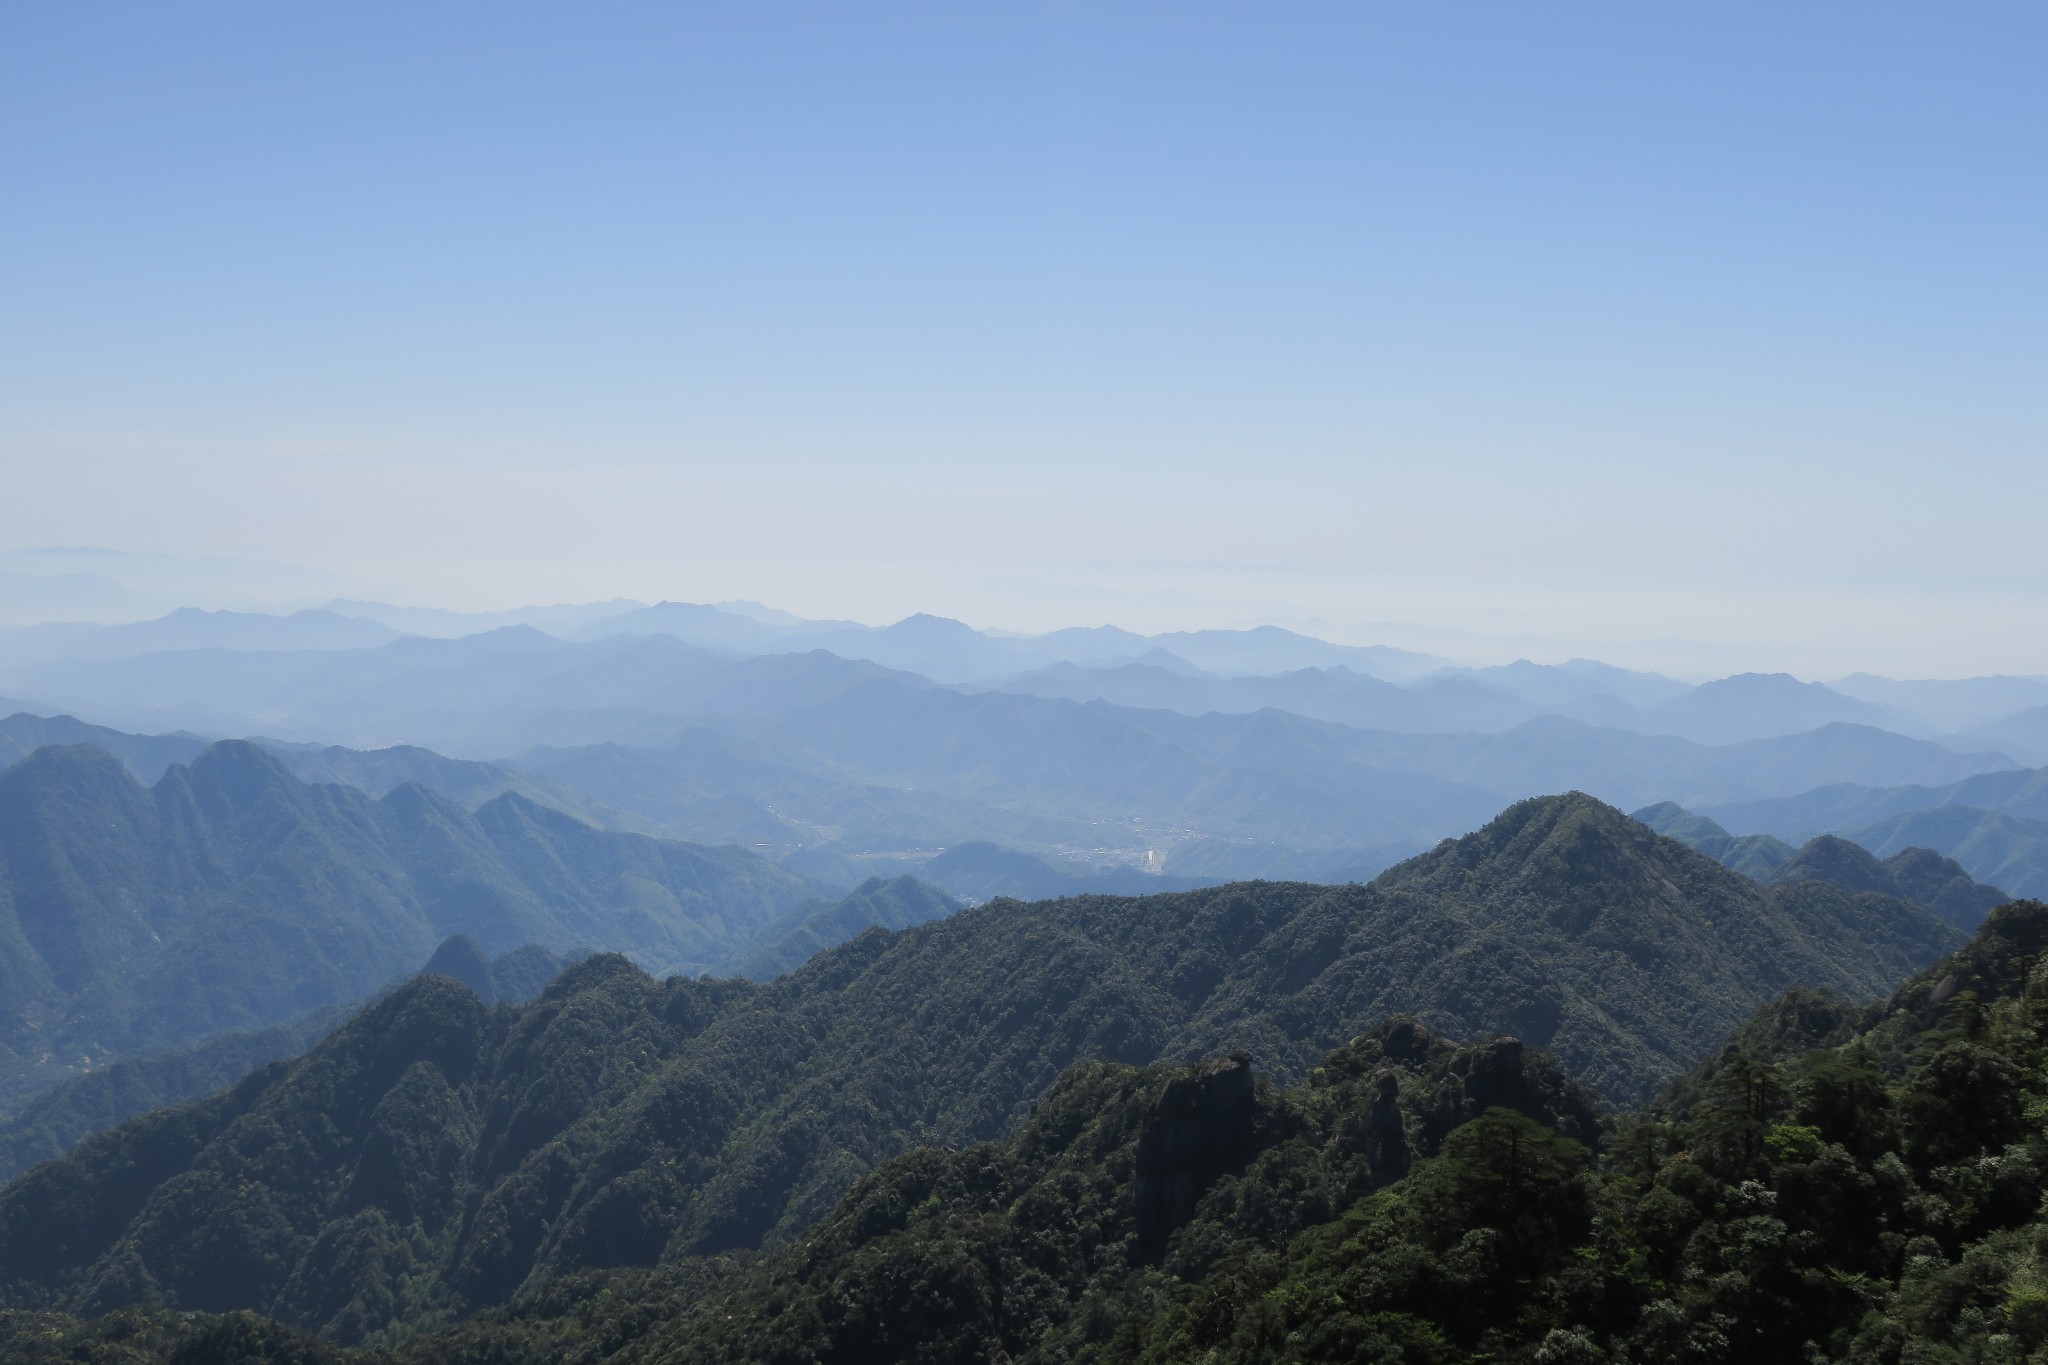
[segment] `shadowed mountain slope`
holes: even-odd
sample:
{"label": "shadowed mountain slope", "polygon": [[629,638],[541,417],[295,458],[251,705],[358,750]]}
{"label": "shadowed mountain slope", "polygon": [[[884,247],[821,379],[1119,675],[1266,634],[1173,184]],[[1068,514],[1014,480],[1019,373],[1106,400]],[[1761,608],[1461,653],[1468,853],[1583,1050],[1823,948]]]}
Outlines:
{"label": "shadowed mountain slope", "polygon": [[[253,1069],[281,1058],[296,1057],[354,1015],[358,1005],[331,1005],[266,1028],[217,1034],[183,1047],[153,1049],[123,1057],[39,1092],[16,1114],[0,1122],[0,1184],[36,1163],[57,1157],[82,1138],[101,1132],[134,1115],[194,1100],[233,1084]],[[438,948],[424,970],[457,977],[485,999],[518,1003],[534,998],[566,965],[564,957],[530,944],[490,959],[467,935],[457,935]]]}

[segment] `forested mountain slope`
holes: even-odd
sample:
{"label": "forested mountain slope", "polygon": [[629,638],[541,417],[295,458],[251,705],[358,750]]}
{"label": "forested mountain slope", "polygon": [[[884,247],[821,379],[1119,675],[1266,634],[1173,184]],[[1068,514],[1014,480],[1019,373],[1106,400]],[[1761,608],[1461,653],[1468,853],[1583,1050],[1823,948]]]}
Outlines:
{"label": "forested mountain slope", "polygon": [[1304,1365],[1360,1361],[1735,1362],[1781,1365],[2033,1361],[2048,1347],[2041,1185],[2048,1155],[2033,1079],[2048,1065],[2048,906],[2022,902],[1999,911],[1971,944],[1867,1010],[1802,992],[1771,1004],[1642,1121],[1606,1128],[1542,1062],[1511,1039],[1457,1051],[1398,1020],[1333,1051],[1305,1085],[1277,1092],[1238,1078],[1232,1061],[1181,1073],[1076,1067],[1011,1143],[904,1157],[864,1180],[804,1244],[752,1265],[691,1264],[566,1286],[485,1321],[409,1342],[398,1358],[704,1364],[769,1360],[983,1360]]}
{"label": "forested mountain slope", "polygon": [[[2048,1148],[2031,1079],[2048,1067],[2048,905],[2003,907],[1965,947],[1867,1008],[1807,990],[1773,1000],[1639,1118],[1613,1123],[1544,1056],[1511,1037],[1452,1044],[1410,1019],[1390,1019],[1330,1051],[1300,1085],[1275,1088],[1243,1053],[1184,1068],[1088,1063],[1067,1070],[1008,1141],[904,1154],[860,1180],[805,1238],[766,1257],[689,1258],[561,1278],[460,1323],[372,1349],[335,1349],[273,1320],[142,1308],[87,1322],[50,1310],[0,1313],[0,1344],[29,1365],[107,1358],[141,1361],[288,1360],[309,1365],[753,1365],[758,1362],[992,1361],[1105,1365],[1348,1365],[1351,1361],[1819,1365],[2034,1361],[2048,1345],[2040,1189]],[[330,1337],[353,1334],[360,1297],[326,1325]]]}
{"label": "forested mountain slope", "polygon": [[348,1340],[396,1321],[473,1310],[572,1269],[784,1242],[817,1220],[863,1170],[920,1144],[996,1137],[1018,1123],[1066,1066],[1099,1059],[1139,1065],[1249,1047],[1262,1071],[1300,1077],[1326,1050],[1387,1013],[1414,1012],[1441,1035],[1482,1039],[1503,1028],[1550,1046],[1620,1099],[1639,1099],[1781,988],[1807,983],[1869,997],[1958,941],[1953,930],[1903,902],[1810,883],[1764,890],[1585,796],[1523,802],[1488,826],[1360,887],[1248,884],[1142,899],[1091,897],[1033,905],[1002,901],[896,934],[872,931],[770,984],[649,977],[614,956],[573,967],[534,1006],[490,1010],[454,982],[427,977],[378,1004],[299,1061],[261,1071],[222,1096],[123,1125],[28,1175],[0,1196],[0,1247],[32,1225],[78,1229],[61,1247],[0,1270],[11,1300],[95,1310],[162,1293],[192,1308],[255,1307]]}
{"label": "forested mountain slope", "polygon": [[777,917],[820,895],[818,886],[742,850],[704,848],[600,830],[509,793],[470,812],[413,784],[376,799],[346,786],[301,784],[260,747],[225,741],[144,788],[108,753],[90,745],[44,747],[0,774],[0,1103],[114,1054],[279,1022],[324,1005],[361,999],[395,973],[416,969],[446,936],[467,932],[494,952],[530,942],[554,949],[614,947],[659,968],[698,970],[715,965]]}
{"label": "forested mountain slope", "polygon": [[[39,1162],[59,1156],[77,1141],[139,1114],[203,1097],[228,1086],[262,1065],[300,1054],[356,1013],[356,1003],[326,1006],[266,1028],[220,1033],[185,1046],[152,1049],[123,1057],[40,1091],[0,1124],[0,1184]],[[490,959],[466,936],[458,935],[444,943],[427,962],[427,970],[460,978],[486,1000],[521,1002],[534,998],[567,964],[565,958],[532,943]]]}

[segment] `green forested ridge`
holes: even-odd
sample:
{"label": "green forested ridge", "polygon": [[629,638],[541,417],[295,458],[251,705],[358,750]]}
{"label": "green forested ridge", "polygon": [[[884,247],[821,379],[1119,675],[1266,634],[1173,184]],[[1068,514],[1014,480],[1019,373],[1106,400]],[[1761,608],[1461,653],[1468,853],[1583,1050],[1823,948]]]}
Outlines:
{"label": "green forested ridge", "polygon": [[1770,834],[1733,835],[1715,821],[1667,801],[1635,811],[1632,818],[1709,856],[1728,867],[1758,881],[1767,882],[1798,855],[1798,847]]}
{"label": "green forested ridge", "polygon": [[225,741],[145,788],[108,753],[91,745],[44,746],[0,774],[0,1106],[116,1054],[281,1022],[330,1004],[359,1000],[396,973],[415,970],[447,935],[468,932],[493,952],[520,946],[621,948],[658,969],[711,967],[784,913],[819,897],[819,886],[740,849],[696,847],[598,829],[509,793],[470,812],[417,786],[400,786],[379,800],[346,786],[301,784],[262,748]]}
{"label": "green forested ridge", "polygon": [[[274,1064],[213,1099],[130,1122],[29,1173],[0,1196],[0,1294],[20,1305],[92,1312],[152,1298],[209,1311],[249,1306],[343,1341],[466,1313],[588,1267],[627,1265],[797,1241],[865,1171],[919,1145],[971,1142],[1010,1132],[1066,1067],[1100,1061],[1136,1065],[1248,1048],[1261,1072],[1284,1080],[1309,1073],[1325,1050],[1388,1013],[1414,1013],[1440,1036],[1482,1040],[1505,1028],[1549,1043],[1613,1093],[1640,1099],[1780,989],[1806,983],[1870,997],[1958,940],[1952,930],[1902,902],[1811,883],[1763,890],[1587,797],[1531,801],[1362,888],[1249,883],[1178,895],[994,904],[898,933],[872,931],[772,983],[651,978],[609,955],[573,967],[532,1006],[491,1008],[446,977],[425,977],[373,1007],[298,1062]],[[60,1249],[23,1253],[34,1228],[73,1228]]]}
{"label": "green forested ridge", "polygon": [[1833,835],[1818,835],[1796,848],[1769,834],[1733,836],[1713,820],[1666,801],[1633,813],[1635,819],[1762,883],[1822,881],[1852,892],[1870,892],[1901,898],[1964,930],[1974,929],[1992,909],[2012,899],[1999,887],[1978,882],[1961,864],[1925,846],[1900,845],[1896,840],[1872,842],[1890,854],[1882,858],[1861,843]]}
{"label": "green forested ridge", "polygon": [[[690,1265],[536,1298],[488,1320],[410,1343],[401,1358],[677,1362],[924,1360],[1167,1362],[1473,1361],[1852,1362],[1861,1365],[2039,1360],[2048,1348],[2048,1223],[2040,1199],[2048,1153],[2048,906],[2022,902],[1998,912],[1968,947],[1869,1009],[1844,1011],[1807,998],[1770,1009],[1678,1088],[1685,1101],[1605,1133],[1584,1121],[1553,1085],[1506,1096],[1472,1093],[1493,1045],[1417,1062],[1387,1055],[1392,1029],[1339,1049],[1303,1087],[1261,1096],[1240,1170],[1221,1173],[1155,1260],[1142,1254],[1144,1145],[1170,1077],[1071,1073],[1013,1143],[902,1159],[857,1187],[806,1245],[718,1275]],[[1373,1123],[1391,1081],[1414,1166],[1386,1185]]]}
{"label": "green forested ridge", "polygon": [[154,1048],[124,1056],[39,1091],[0,1124],[0,1181],[6,1181],[34,1165],[60,1155],[81,1138],[105,1130],[135,1115],[200,1098],[231,1085],[256,1067],[302,1053],[354,1013],[352,1005],[335,1004],[265,1028],[224,1032],[181,1047]]}
{"label": "green forested ridge", "polygon": [[[36,1163],[59,1156],[79,1139],[105,1130],[134,1115],[196,1099],[222,1089],[263,1064],[302,1053],[355,1013],[356,1004],[327,1006],[264,1029],[225,1032],[182,1047],[150,1049],[72,1077],[38,1093],[0,1124],[0,1184]],[[567,964],[567,958],[536,945],[527,945],[490,959],[465,935],[457,935],[438,948],[423,970],[456,976],[486,1000],[521,1002],[534,998]]]}
{"label": "green forested ridge", "polygon": [[[248,1313],[178,1315],[151,1305],[84,1322],[48,1307],[0,1313],[0,1349],[22,1362],[281,1359],[371,1365],[837,1365],[895,1362],[1301,1365],[1348,1362],[1694,1365],[2023,1365],[2048,1351],[2048,905],[2021,901],[1998,910],[1969,943],[1871,1006],[1798,990],[1770,1003],[1640,1115],[1611,1120],[1547,1058],[1510,1037],[1453,1044],[1408,1019],[1390,1019],[1332,1050],[1294,1087],[1275,1088],[1242,1055],[1185,1067],[1083,1063],[1067,1070],[1006,1141],[906,1153],[857,1180],[825,1219],[771,1255],[674,1256],[655,1267],[588,1271],[533,1283],[505,1305],[388,1343],[335,1348]],[[453,1020],[464,996],[435,992],[429,1018]]]}

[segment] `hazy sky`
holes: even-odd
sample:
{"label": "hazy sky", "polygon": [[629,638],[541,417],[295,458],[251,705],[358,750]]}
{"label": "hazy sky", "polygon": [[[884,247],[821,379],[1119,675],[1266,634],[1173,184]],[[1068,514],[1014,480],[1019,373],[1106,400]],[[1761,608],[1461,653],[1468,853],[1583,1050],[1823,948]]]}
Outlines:
{"label": "hazy sky", "polygon": [[1275,621],[1483,659],[1585,653],[1694,673],[1773,665],[1810,675],[2048,670],[2048,6],[1792,4],[1755,4],[4,5],[0,15],[0,550],[64,544],[309,564],[342,591],[474,607],[606,596],[764,599],[793,610],[882,621],[922,608],[1022,630],[1104,620],[1149,629]]}

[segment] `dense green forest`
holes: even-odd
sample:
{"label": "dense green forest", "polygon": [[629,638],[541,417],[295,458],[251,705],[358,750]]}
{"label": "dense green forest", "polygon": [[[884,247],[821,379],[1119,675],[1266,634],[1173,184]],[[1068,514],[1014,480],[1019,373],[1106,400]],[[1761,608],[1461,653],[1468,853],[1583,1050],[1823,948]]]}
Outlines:
{"label": "dense green forest", "polygon": [[[327,1006],[267,1028],[218,1034],[186,1046],[145,1050],[70,1078],[35,1095],[17,1113],[0,1122],[0,1185],[34,1164],[60,1155],[81,1138],[103,1131],[132,1116],[198,1098],[227,1087],[261,1065],[302,1053],[356,1012],[354,1004]],[[423,970],[461,979],[485,1001],[522,1002],[534,998],[567,964],[567,958],[530,944],[491,959],[467,935],[456,935],[438,948]]]}
{"label": "dense green forest", "polygon": [[21,1362],[279,1360],[361,1365],[683,1362],[1247,1362],[1842,1362],[1846,1365],[2035,1361],[2048,1349],[2048,1224],[2041,1198],[2048,1134],[2048,906],[2024,901],[1999,910],[1967,946],[1869,1007],[1803,989],[1775,1000],[1638,1115],[1608,1116],[1546,1056],[1509,1037],[1451,1043],[1412,1019],[1391,1019],[1334,1049],[1296,1086],[1273,1087],[1244,1053],[1184,1068],[1085,1063],[1067,1070],[1007,1141],[906,1153],[858,1181],[819,1224],[771,1255],[674,1256],[651,1268],[589,1271],[538,1282],[501,1307],[392,1342],[341,1349],[252,1314],[172,1313],[152,1304],[88,1320],[36,1309],[0,1313],[0,1345]]}
{"label": "dense green forest", "polygon": [[299,1060],[272,1064],[208,1100],[151,1114],[89,1139],[0,1192],[0,1297],[18,1306],[92,1312],[155,1301],[206,1312],[253,1308],[336,1341],[359,1342],[458,1319],[584,1271],[795,1245],[863,1175],[904,1152],[990,1140],[1018,1130],[1063,1072],[1076,1065],[1177,1063],[1244,1049],[1273,1080],[1310,1077],[1326,1052],[1391,1014],[1414,1015],[1439,1036],[1476,1040],[1511,1031],[1625,1104],[1641,1100],[1783,988],[1816,983],[1867,999],[1961,940],[1950,928],[1903,901],[1812,882],[1763,889],[1587,797],[1534,800],[1363,887],[1251,883],[1167,896],[992,904],[895,933],[875,929],[772,982],[651,977],[615,955],[596,956],[563,973],[533,1005],[495,1004],[446,975],[425,976],[378,1002]]}

